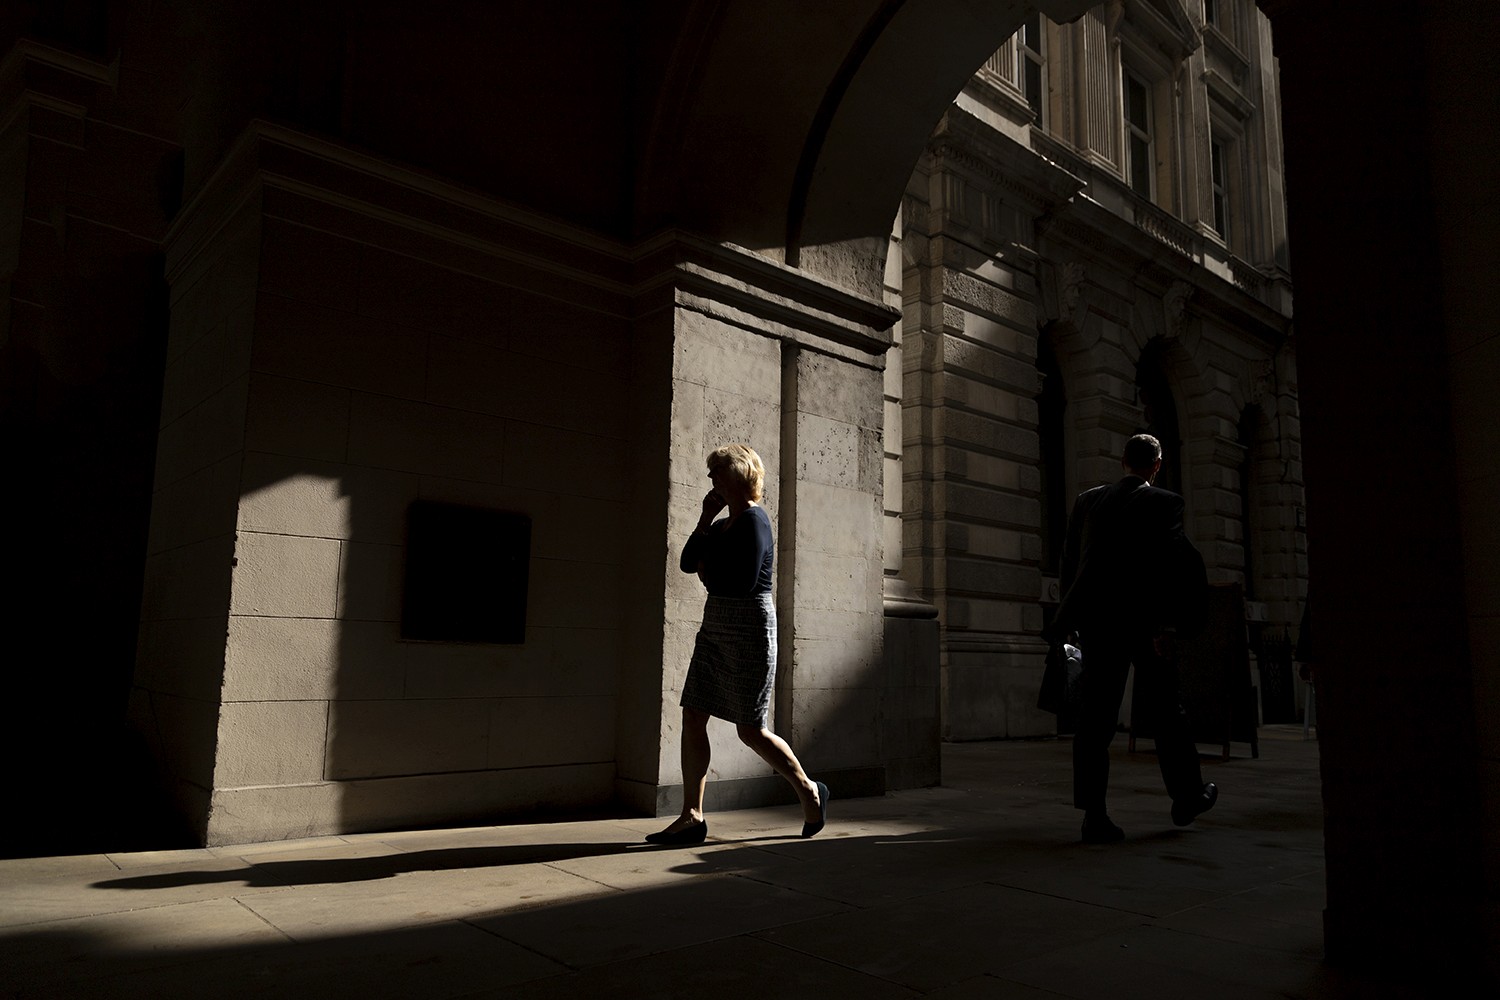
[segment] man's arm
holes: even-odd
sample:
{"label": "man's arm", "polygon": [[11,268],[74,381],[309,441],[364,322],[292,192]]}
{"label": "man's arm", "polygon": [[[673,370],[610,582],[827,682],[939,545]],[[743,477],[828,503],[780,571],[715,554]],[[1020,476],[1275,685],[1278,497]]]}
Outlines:
{"label": "man's arm", "polygon": [[1091,498],[1090,491],[1077,496],[1068,521],[1060,570],[1060,604],[1050,626],[1043,630],[1042,638],[1050,643],[1062,640],[1074,625],[1068,620],[1077,599],[1070,603],[1069,596],[1077,579],[1082,556],[1084,524]]}
{"label": "man's arm", "polygon": [[1083,525],[1085,519],[1086,493],[1077,497],[1068,520],[1060,569],[1060,595],[1065,596],[1075,581],[1081,556]]}

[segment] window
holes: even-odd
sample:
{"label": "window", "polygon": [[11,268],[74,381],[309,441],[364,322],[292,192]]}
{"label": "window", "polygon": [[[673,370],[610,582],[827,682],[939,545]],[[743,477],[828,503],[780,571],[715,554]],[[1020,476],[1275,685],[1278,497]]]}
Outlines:
{"label": "window", "polygon": [[1018,78],[1022,92],[1032,112],[1035,125],[1044,126],[1044,120],[1046,99],[1044,71],[1045,60],[1042,32],[1042,19],[1040,13],[1032,13],[1026,20],[1017,36]]}
{"label": "window", "polygon": [[1233,42],[1237,41],[1236,18],[1236,11],[1233,5],[1233,0],[1204,0],[1204,24],[1212,28],[1229,41]]}
{"label": "window", "polygon": [[1126,140],[1126,177],[1132,189],[1142,197],[1151,200],[1154,194],[1154,173],[1151,98],[1151,87],[1127,69],[1124,73]]}
{"label": "window", "polygon": [[1228,245],[1230,238],[1229,196],[1228,185],[1228,156],[1224,143],[1217,138],[1210,136],[1210,167],[1212,192],[1213,228]]}

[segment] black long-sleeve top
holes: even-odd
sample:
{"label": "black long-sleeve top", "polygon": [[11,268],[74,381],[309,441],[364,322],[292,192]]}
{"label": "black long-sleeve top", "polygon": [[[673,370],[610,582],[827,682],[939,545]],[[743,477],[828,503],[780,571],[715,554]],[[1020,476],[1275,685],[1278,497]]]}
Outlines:
{"label": "black long-sleeve top", "polygon": [[682,550],[680,566],[683,572],[697,573],[702,563],[703,579],[711,596],[746,597],[771,592],[774,547],[771,526],[763,507],[751,506],[731,522],[727,517],[714,522],[707,533],[693,533]]}

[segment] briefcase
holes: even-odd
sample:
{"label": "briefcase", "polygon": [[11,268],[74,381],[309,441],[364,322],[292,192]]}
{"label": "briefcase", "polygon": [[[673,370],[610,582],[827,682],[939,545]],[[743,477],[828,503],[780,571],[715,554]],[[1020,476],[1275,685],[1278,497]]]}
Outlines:
{"label": "briefcase", "polygon": [[1078,646],[1062,641],[1052,643],[1047,656],[1037,701],[1037,709],[1061,716],[1071,715],[1076,711],[1079,695],[1079,685],[1083,667],[1082,653]]}

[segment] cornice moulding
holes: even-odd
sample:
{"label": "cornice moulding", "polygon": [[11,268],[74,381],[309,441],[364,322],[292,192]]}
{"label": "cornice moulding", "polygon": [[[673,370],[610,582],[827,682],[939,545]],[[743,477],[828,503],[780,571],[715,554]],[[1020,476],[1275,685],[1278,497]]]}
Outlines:
{"label": "cornice moulding", "polygon": [[43,107],[73,118],[83,118],[89,112],[88,104],[100,87],[114,87],[117,79],[117,66],[107,66],[96,61],[23,38],[13,46],[0,61],[0,131],[7,130],[28,107]]}
{"label": "cornice moulding", "polygon": [[1201,77],[1211,98],[1215,99],[1230,108],[1242,119],[1248,119],[1256,109],[1255,103],[1243,94],[1235,82],[1219,73],[1216,69],[1211,67],[1204,70]]}
{"label": "cornice moulding", "polygon": [[622,315],[659,288],[688,289],[698,301],[719,300],[744,314],[770,320],[782,336],[808,338],[809,347],[829,342],[881,360],[891,344],[889,329],[899,318],[899,309],[855,294],[743,248],[720,244],[680,231],[667,231],[632,247],[604,236],[544,217],[344,145],[258,120],[241,136],[213,174],[174,221],[165,239],[168,282],[175,284],[247,204],[268,191],[285,192],[475,251],[494,259],[558,276],[615,296]]}
{"label": "cornice moulding", "polygon": [[732,244],[720,244],[682,231],[667,231],[636,247],[634,293],[641,299],[658,290],[670,290],[678,304],[829,354],[879,365],[893,342],[891,330],[901,317],[900,309],[850,292],[807,273]]}

